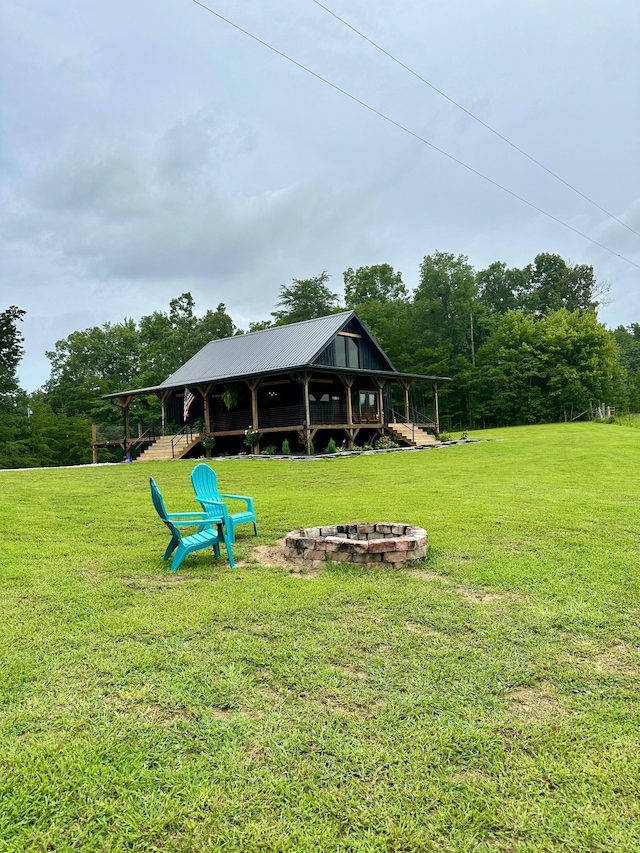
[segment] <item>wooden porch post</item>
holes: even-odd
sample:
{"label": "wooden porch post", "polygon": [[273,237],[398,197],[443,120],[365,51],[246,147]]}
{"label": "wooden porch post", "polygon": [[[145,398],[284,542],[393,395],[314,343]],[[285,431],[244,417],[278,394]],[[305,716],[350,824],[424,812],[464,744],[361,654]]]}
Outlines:
{"label": "wooden porch post", "polygon": [[172,391],[164,391],[159,394],[161,405],[161,422],[162,432],[164,433],[165,428],[166,424],[166,403],[171,395]]}
{"label": "wooden porch post", "polygon": [[129,435],[130,427],[129,408],[133,397],[130,395],[126,397],[120,398],[123,406],[124,416],[124,436],[123,445],[124,455],[127,456],[129,448]]}
{"label": "wooden porch post", "polygon": [[310,411],[309,388],[309,384],[310,374],[306,372],[303,375],[304,394],[305,412],[305,442],[307,455],[310,455],[311,436],[310,425]]}
{"label": "wooden porch post", "polygon": [[353,412],[351,392],[355,377],[351,376],[339,374],[339,377],[345,387],[346,393],[347,426],[352,427],[353,425]]}
{"label": "wooden porch post", "polygon": [[409,394],[410,382],[401,381],[401,385],[403,389],[404,395],[405,420],[408,424],[411,420],[410,417]]}
{"label": "wooden porch post", "polygon": [[382,392],[384,385],[385,381],[378,377],[374,377],[374,383],[377,387],[376,396],[377,400],[378,416],[378,421],[384,424],[384,415],[383,396]]}
{"label": "wooden porch post", "polygon": [[[205,435],[208,436],[211,431],[210,422],[210,415],[209,396],[213,386],[210,384],[203,389],[201,386],[197,386],[199,391],[203,397],[204,417],[204,427]],[[211,448],[205,448],[205,458],[211,458]]]}
{"label": "wooden porch post", "polygon": [[436,432],[439,436],[440,431],[439,420],[439,402],[438,397],[437,382],[433,382],[434,406],[434,419],[436,427]]}
{"label": "wooden porch post", "polygon": [[[257,391],[262,381],[260,378],[245,381],[251,391],[252,424],[252,429],[257,432],[259,431],[259,411],[257,397]],[[260,441],[258,440],[252,449],[253,454],[260,454]]]}
{"label": "wooden porch post", "polygon": [[97,440],[97,424],[92,424],[92,458],[93,464],[97,464],[97,446],[96,448]]}

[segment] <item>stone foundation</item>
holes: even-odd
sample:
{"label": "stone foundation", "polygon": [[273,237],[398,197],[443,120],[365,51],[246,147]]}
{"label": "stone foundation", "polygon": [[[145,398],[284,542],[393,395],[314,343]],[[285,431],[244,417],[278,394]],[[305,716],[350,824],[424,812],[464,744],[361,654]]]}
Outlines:
{"label": "stone foundation", "polygon": [[407,561],[425,558],[428,545],[428,534],[423,528],[397,523],[379,523],[373,524],[351,524],[308,528],[290,532],[285,538],[285,558],[296,565],[312,568],[320,568],[327,562],[343,562],[376,566],[383,565],[400,567]]}

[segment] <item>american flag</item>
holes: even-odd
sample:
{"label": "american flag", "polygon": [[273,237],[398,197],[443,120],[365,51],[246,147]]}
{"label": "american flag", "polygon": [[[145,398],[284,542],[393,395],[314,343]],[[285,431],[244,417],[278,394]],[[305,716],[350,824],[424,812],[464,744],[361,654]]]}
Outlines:
{"label": "american flag", "polygon": [[191,406],[195,399],[195,394],[187,387],[185,387],[184,395],[183,408],[183,421],[186,422],[188,417],[189,410]]}

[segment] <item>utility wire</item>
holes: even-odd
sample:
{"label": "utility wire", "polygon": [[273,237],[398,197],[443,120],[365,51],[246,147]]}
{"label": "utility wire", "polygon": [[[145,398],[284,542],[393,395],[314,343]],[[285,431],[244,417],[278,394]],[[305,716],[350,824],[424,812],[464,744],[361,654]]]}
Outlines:
{"label": "utility wire", "polygon": [[570,183],[490,125],[422,76],[340,16],[334,12],[318,0],[311,0],[318,6],[374,47],[426,85],[507,144],[601,211],[636,235],[640,237],[640,233]]}
{"label": "utility wire", "polygon": [[464,162],[388,116],[286,54],[216,11],[197,0],[191,0],[198,6],[265,47],[307,73],[381,118],[474,174],[550,219],[613,255],[640,269],[640,265],[596,240],[550,213]]}

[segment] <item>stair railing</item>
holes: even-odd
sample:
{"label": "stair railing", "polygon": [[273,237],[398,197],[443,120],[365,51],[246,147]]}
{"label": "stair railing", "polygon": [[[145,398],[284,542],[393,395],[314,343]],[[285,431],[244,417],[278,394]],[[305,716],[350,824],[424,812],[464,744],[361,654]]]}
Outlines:
{"label": "stair railing", "polygon": [[424,413],[419,410],[415,407],[411,406],[409,411],[409,415],[412,421],[412,423],[417,424],[431,430],[437,439],[438,435],[437,426],[435,422]]}
{"label": "stair railing", "polygon": [[392,408],[392,418],[394,423],[404,426],[411,429],[411,440],[415,445],[415,424],[412,422],[405,421],[403,416],[400,416],[400,413],[396,410]]}
{"label": "stair railing", "polygon": [[190,423],[185,423],[181,430],[172,437],[171,444],[172,458],[175,458],[175,450],[184,440],[185,444],[185,448],[193,439],[193,425]]}
{"label": "stair railing", "polygon": [[131,439],[129,445],[130,448],[139,448],[144,443],[151,439],[155,439],[157,430],[155,425],[153,424],[137,436]]}

